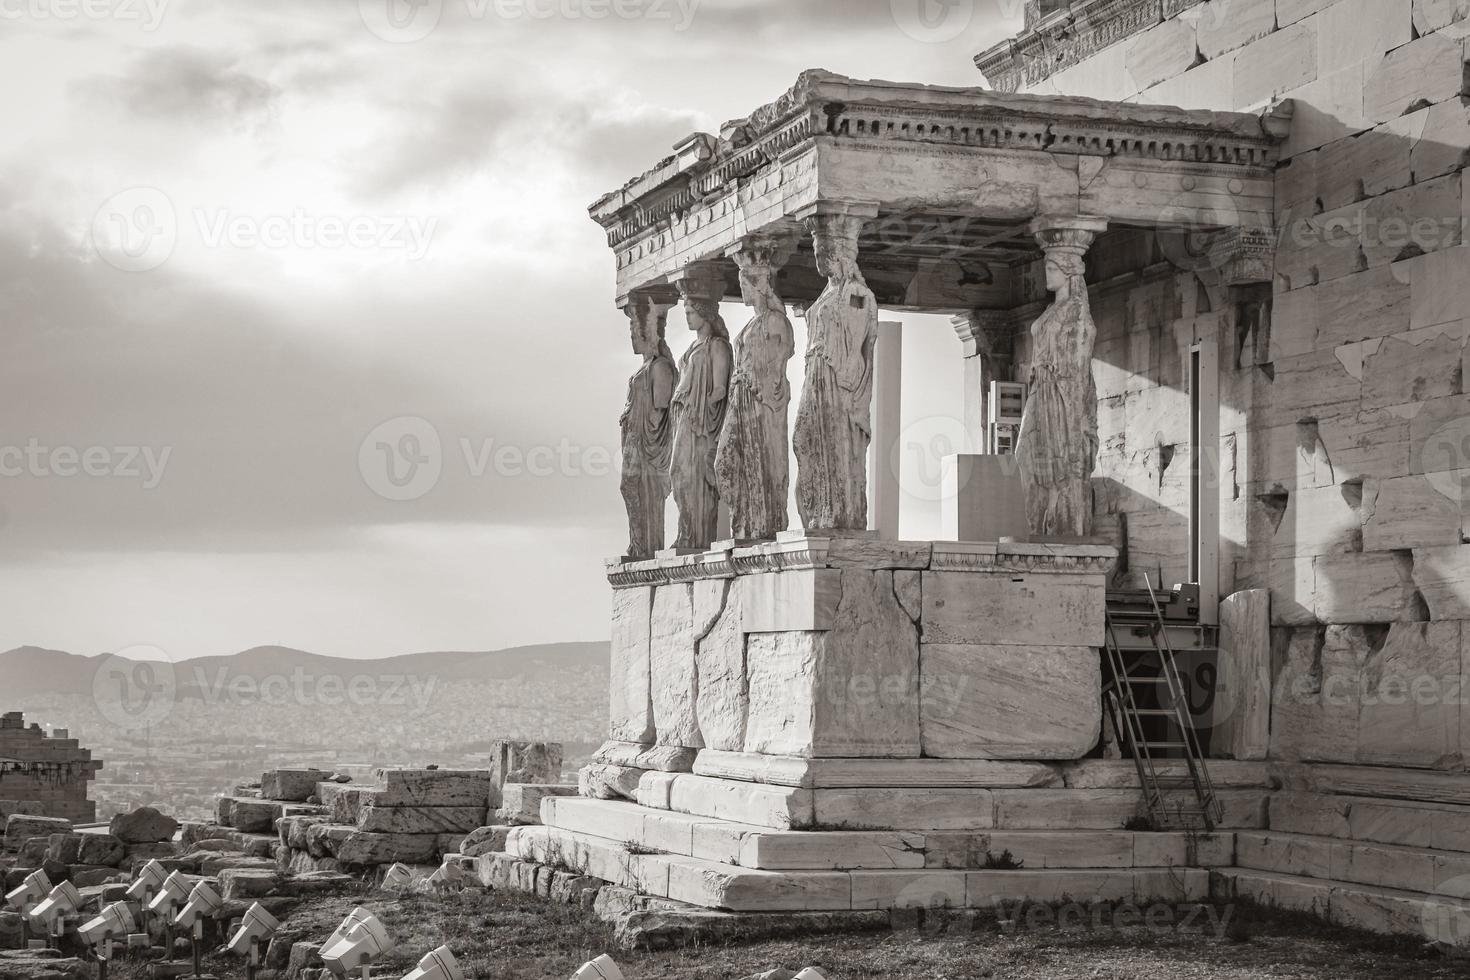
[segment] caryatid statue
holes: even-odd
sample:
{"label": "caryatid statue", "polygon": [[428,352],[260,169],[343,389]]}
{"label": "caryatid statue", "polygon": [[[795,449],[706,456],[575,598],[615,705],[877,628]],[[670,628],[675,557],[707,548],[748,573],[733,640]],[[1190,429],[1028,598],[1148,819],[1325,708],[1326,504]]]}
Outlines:
{"label": "caryatid statue", "polygon": [[676,550],[706,550],[718,536],[720,494],[715,471],[718,441],[725,421],[733,359],[728,333],[718,309],[724,294],[724,275],[717,266],[691,267],[679,282],[689,328],[696,336],[679,363],[679,383],[671,405],[674,423],[673,492],[679,515]]}
{"label": "caryatid statue", "polygon": [[818,271],[827,277],[827,287],[806,312],[808,335],[804,383],[794,429],[794,446],[797,463],[797,506],[804,528],[814,533],[867,530],[867,455],[872,433],[873,358],[878,326],[877,304],[858,267],[858,239],[865,219],[852,213],[817,214],[804,222],[812,235]]}
{"label": "caryatid statue", "polygon": [[734,341],[729,406],[718,444],[715,467],[720,496],[730,510],[732,536],[739,541],[769,540],[788,527],[789,459],[788,417],[791,392],[786,368],[796,349],[793,328],[775,284],[775,275],[790,257],[794,244],[780,239],[763,238],[750,240],[730,252],[738,266],[743,301],[754,309],[754,316]]}
{"label": "caryatid statue", "polygon": [[667,313],[672,304],[660,302],[645,294],[634,294],[625,310],[629,318],[633,351],[644,359],[639,369],[630,379],[625,409],[621,417],[622,451],[621,490],[628,516],[630,541],[626,557],[633,560],[648,559],[664,548],[666,502],[670,494],[673,426],[670,410],[679,375],[664,337]]}
{"label": "caryatid statue", "polygon": [[1083,256],[1107,223],[1100,218],[1072,218],[1038,219],[1032,228],[1045,254],[1046,286],[1056,296],[1052,304],[1032,326],[1029,388],[1016,450],[1030,532],[1035,537],[1087,537],[1092,531],[1091,478],[1098,450],[1097,397],[1092,361],[1097,331],[1090,310]]}

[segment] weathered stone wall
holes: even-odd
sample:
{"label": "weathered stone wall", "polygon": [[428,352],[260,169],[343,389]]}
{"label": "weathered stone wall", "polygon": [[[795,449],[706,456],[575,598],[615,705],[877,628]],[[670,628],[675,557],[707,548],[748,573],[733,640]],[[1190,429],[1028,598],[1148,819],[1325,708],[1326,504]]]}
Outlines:
{"label": "weathered stone wall", "polygon": [[[1470,547],[1466,542],[1465,476],[1470,470],[1470,399],[1464,380],[1470,257],[1462,235],[1470,111],[1463,102],[1469,5],[1462,0],[1138,0],[1134,30],[1081,61],[1021,89],[1246,112],[1283,97],[1295,100],[1295,117],[1277,182],[1278,249],[1268,317],[1251,324],[1235,298],[1200,288],[1221,333],[1223,590],[1270,587],[1274,684],[1269,751],[1275,758],[1463,769],[1470,754],[1470,719],[1464,678],[1470,670]],[[1170,441],[1181,419],[1163,403],[1183,397],[1159,367],[1160,392],[1150,395],[1149,379],[1113,378],[1119,350],[1150,350],[1156,323],[1199,319],[1188,290],[1141,283],[1123,305],[1098,315],[1103,479],[1166,504],[1189,465]],[[1132,521],[1129,559],[1151,561],[1146,530]],[[1089,44],[1086,24],[1075,43]],[[1157,429],[1158,452],[1146,445]]]}
{"label": "weathered stone wall", "polygon": [[43,815],[83,823],[96,820],[95,802],[87,800],[88,783],[104,763],[92,759],[90,750],[81,748],[77,740],[58,732],[59,737],[48,736],[36,725],[26,726],[20,712],[8,712],[0,720],[0,819],[12,813]]}

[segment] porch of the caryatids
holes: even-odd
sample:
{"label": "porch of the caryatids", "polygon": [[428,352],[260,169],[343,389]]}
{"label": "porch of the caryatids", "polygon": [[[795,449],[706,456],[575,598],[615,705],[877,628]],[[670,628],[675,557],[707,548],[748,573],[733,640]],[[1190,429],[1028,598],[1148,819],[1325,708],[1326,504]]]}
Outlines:
{"label": "porch of the caryatids", "polygon": [[1091,478],[1098,450],[1096,390],[1092,362],[1096,336],[1085,279],[1084,256],[1098,234],[1106,229],[1106,221],[1097,217],[1039,217],[1033,224],[1033,232],[1044,253],[1046,285],[1055,297],[1050,307],[1032,324],[1029,387],[1017,448],[1028,524],[1034,539],[1076,539],[1090,536],[1092,525]]}
{"label": "porch of the caryatids", "polygon": [[743,543],[771,539],[788,527],[790,474],[789,404],[792,396],[786,367],[796,351],[793,327],[777,289],[776,276],[794,251],[794,241],[784,237],[753,237],[728,253],[738,266],[742,298],[755,314],[734,341],[729,403],[716,454],[715,470],[720,497],[729,508],[732,538]]}
{"label": "porch of the caryatids", "polygon": [[827,205],[803,221],[812,237],[818,271],[827,278],[826,288],[806,312],[808,335],[803,388],[793,434],[797,471],[796,501],[804,530],[816,534],[854,534],[868,531],[867,459],[872,433],[871,411],[874,349],[878,330],[878,305],[858,266],[859,236],[874,211],[842,205]]}

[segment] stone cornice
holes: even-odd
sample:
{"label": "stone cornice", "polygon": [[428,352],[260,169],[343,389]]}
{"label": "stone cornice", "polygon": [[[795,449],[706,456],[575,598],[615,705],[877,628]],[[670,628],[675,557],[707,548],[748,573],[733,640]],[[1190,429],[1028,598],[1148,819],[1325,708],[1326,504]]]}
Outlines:
{"label": "stone cornice", "polygon": [[992,87],[1001,92],[1014,92],[1023,87],[1037,84],[1109,47],[1168,19],[1204,0],[1072,0],[1067,8],[1055,11],[1027,24],[1022,33],[977,55],[974,62]]}
{"label": "stone cornice", "polygon": [[1110,571],[1117,558],[1117,550],[1108,545],[1032,543],[968,543],[916,541],[881,541],[868,538],[811,538],[789,531],[776,541],[689,555],[668,556],[637,562],[607,561],[607,577],[614,590],[800,569],[845,568],[1036,574],[1094,573]]}
{"label": "stone cornice", "polygon": [[934,153],[992,150],[1147,159],[1232,174],[1269,168],[1277,159],[1280,134],[1262,118],[1251,114],[1199,111],[1070,97],[1007,94],[980,88],[956,88],[855,80],[821,70],[804,71],[790,91],[742,120],[725,125],[719,137],[699,133],[680,144],[675,155],[591,205],[590,214],[606,231],[612,248],[670,227],[699,206],[797,156],[823,140],[855,145],[871,144],[891,153],[910,150]]}

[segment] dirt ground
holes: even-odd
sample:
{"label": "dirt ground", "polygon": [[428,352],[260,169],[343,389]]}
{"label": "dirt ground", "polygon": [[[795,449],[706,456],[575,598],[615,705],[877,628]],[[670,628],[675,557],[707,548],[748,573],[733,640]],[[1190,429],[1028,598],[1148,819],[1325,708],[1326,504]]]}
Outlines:
{"label": "dirt ground", "polygon": [[[1145,924],[1102,922],[1080,910],[1060,922],[1054,910],[1041,909],[1006,928],[991,919],[960,935],[955,928],[821,936],[805,941],[761,941],[653,952],[616,950],[611,928],[586,911],[519,894],[472,893],[440,899],[421,896],[395,897],[378,892],[317,897],[303,902],[291,914],[286,927],[304,927],[323,938],[356,903],[378,912],[399,946],[372,974],[394,980],[410,970],[425,951],[449,944],[468,977],[477,980],[567,980],[583,962],[609,951],[630,980],[735,980],[776,968],[818,967],[832,980],[1084,980],[1234,980],[1238,978],[1290,978],[1294,980],[1380,980],[1384,978],[1470,978],[1470,960],[1448,959],[1412,941],[1392,940],[1334,928],[1303,916],[1247,907],[1215,908]],[[206,957],[206,972],[225,980],[245,977],[244,969],[234,957],[225,954]],[[144,965],[117,963],[111,974],[118,980],[144,980]]]}

